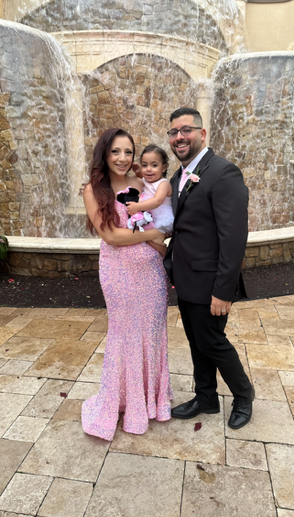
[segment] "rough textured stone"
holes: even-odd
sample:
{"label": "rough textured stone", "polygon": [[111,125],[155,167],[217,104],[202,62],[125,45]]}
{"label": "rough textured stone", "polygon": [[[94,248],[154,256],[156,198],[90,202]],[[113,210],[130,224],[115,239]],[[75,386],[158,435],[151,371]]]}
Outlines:
{"label": "rough textured stone", "polygon": [[181,513],[182,517],[189,517],[193,515],[202,514],[204,507],[206,517],[213,517],[216,515],[223,517],[238,515],[238,517],[261,517],[276,517],[275,507],[268,473],[256,470],[239,469],[231,467],[225,467],[214,465],[202,465],[198,463],[193,463],[187,462],[183,496],[182,512]]}
{"label": "rough textured stone", "polygon": [[[244,440],[264,442],[274,442],[288,444],[294,444],[294,424],[292,415],[287,402],[272,401],[255,399],[253,406],[253,414],[252,418],[248,424],[237,431],[231,429],[226,425],[226,436],[229,438]],[[225,397],[225,421],[227,422],[231,412],[231,397]]]}
{"label": "rough textured stone", "polygon": [[184,462],[162,458],[154,458],[110,453],[106,459],[102,474],[100,475],[87,511],[84,517],[98,517],[102,515],[106,517],[128,515],[128,517],[145,517],[147,507],[149,516],[166,517],[178,517],[180,511],[182,487],[184,468]]}
{"label": "rough textured stone", "polygon": [[276,498],[278,506],[294,510],[294,447],[289,445],[273,444],[267,444],[266,448],[273,486],[275,498]]}
{"label": "rough textured stone", "polygon": [[[200,461],[206,463],[212,463],[225,464],[225,445],[223,433],[223,424],[222,399],[220,399],[221,407],[221,412],[217,414],[211,415],[201,414],[195,419],[187,421],[172,418],[166,422],[158,422],[155,420],[149,420],[149,428],[148,433],[141,435],[135,435],[123,432],[122,427],[122,421],[120,421],[114,440],[111,445],[111,451],[143,455],[164,457],[183,460]],[[191,394],[180,392],[176,392],[172,405],[175,406],[192,398]],[[195,432],[194,428],[196,422],[201,422],[202,426],[200,430]]]}
{"label": "rough textured stone", "polygon": [[93,491],[93,487],[91,483],[87,483],[60,479],[55,479],[52,484],[43,503],[38,513],[39,517],[81,517],[83,516]]}
{"label": "rough textured stone", "polygon": [[[33,443],[25,443],[22,441],[12,441],[8,440],[0,439],[0,455],[1,459],[0,466],[0,495],[14,474],[16,470],[30,449]],[[1,510],[0,515],[1,517]]]}
{"label": "rough textured stone", "polygon": [[259,442],[255,442],[238,440],[232,440],[226,439],[226,447],[227,465],[237,467],[247,468],[255,470],[268,470],[267,462],[265,452],[264,444]]}
{"label": "rough textured stone", "polygon": [[19,513],[21,511],[26,513],[35,515],[52,482],[52,478],[47,476],[29,475],[20,473],[16,473],[0,498],[0,510],[1,510]]}
{"label": "rough textured stone", "polygon": [[109,446],[109,442],[85,435],[81,427],[80,422],[66,421],[57,421],[49,424],[22,464],[21,468],[23,472],[34,474],[58,477],[82,481],[95,482],[102,465]]}
{"label": "rough textured stone", "polygon": [[[211,145],[225,158],[237,164],[243,171],[246,184],[250,188],[249,205],[249,231],[255,231],[293,225],[293,202],[292,189],[286,187],[292,183],[292,166],[289,162],[292,155],[285,147],[285,142],[290,141],[292,129],[291,106],[293,102],[293,89],[291,88],[286,96],[284,86],[289,85],[290,77],[293,72],[293,61],[291,56],[258,56],[248,58],[239,56],[216,67],[214,79],[218,85],[212,109]],[[273,263],[291,260],[289,251],[283,251],[282,245],[265,247],[260,254],[260,263],[270,257]],[[253,259],[247,258],[246,265],[252,267]],[[230,128],[224,132],[222,128]]]}

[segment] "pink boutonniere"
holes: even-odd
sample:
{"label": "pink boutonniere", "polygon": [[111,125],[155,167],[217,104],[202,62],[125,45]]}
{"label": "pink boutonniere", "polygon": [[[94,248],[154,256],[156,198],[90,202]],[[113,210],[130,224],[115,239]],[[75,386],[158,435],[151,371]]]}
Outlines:
{"label": "pink boutonniere", "polygon": [[199,175],[200,169],[198,165],[195,175],[194,173],[189,173],[190,184],[189,185],[186,190],[187,193],[194,185],[194,184],[199,182],[201,178],[200,177]]}

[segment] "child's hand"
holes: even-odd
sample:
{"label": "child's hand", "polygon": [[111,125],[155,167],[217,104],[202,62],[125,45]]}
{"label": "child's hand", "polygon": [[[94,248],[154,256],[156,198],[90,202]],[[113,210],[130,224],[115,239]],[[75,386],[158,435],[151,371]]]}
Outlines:
{"label": "child's hand", "polygon": [[143,176],[141,171],[141,167],[138,164],[134,163],[133,162],[132,169],[136,175],[137,177],[142,178]]}
{"label": "child's hand", "polygon": [[138,203],[134,202],[128,202],[126,203],[127,207],[127,210],[129,215],[132,216],[139,212],[140,210],[139,206],[138,208]]}

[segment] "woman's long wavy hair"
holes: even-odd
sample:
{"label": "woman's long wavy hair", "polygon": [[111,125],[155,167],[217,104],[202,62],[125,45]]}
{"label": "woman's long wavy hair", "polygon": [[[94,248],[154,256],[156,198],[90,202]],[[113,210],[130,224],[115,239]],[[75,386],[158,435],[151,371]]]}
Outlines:
{"label": "woman's long wavy hair", "polygon": [[[111,186],[111,182],[107,162],[113,142],[116,137],[127,137],[131,142],[133,149],[133,162],[135,154],[135,145],[132,136],[125,130],[118,128],[112,128],[103,132],[98,141],[94,149],[93,160],[90,170],[90,183],[92,187],[94,196],[99,206],[99,213],[102,217],[101,229],[103,230],[107,225],[111,230],[111,222],[118,226],[119,222],[119,217],[115,209],[115,194]],[[86,225],[92,235],[97,233],[92,222],[88,217]]]}

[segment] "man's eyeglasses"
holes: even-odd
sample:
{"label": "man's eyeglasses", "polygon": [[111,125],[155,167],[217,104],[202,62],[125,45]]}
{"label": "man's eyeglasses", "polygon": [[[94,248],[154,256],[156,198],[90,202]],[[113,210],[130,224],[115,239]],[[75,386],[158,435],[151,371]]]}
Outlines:
{"label": "man's eyeglasses", "polygon": [[192,131],[192,129],[203,129],[200,127],[184,126],[180,129],[175,129],[175,128],[168,131],[167,134],[170,138],[173,138],[177,136],[179,131],[182,135],[182,136],[186,136],[190,134]]}

